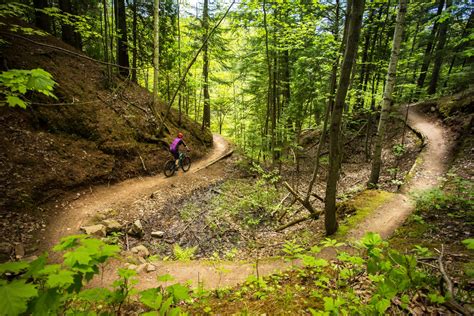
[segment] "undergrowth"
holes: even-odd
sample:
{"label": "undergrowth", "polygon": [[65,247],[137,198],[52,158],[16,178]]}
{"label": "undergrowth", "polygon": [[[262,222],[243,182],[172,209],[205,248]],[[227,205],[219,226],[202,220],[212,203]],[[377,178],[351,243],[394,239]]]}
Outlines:
{"label": "undergrowth", "polygon": [[[319,245],[306,250],[294,242],[287,242],[283,249],[287,259],[295,263],[291,270],[266,277],[250,276],[243,285],[231,290],[220,290],[219,293],[210,292],[207,297],[203,297],[190,309],[191,313],[258,315],[263,313],[268,314],[292,314],[304,312],[314,315],[376,315],[413,313],[421,305],[428,311],[445,310],[453,298],[444,289],[439,287],[440,274],[428,264],[425,257],[419,257],[427,254],[425,249],[404,253],[394,249],[377,234],[369,233],[353,246],[345,245],[334,240],[327,239]],[[327,260],[320,257],[319,253],[326,247],[339,248],[336,260]],[[464,302],[473,298],[459,291],[457,296]]]}

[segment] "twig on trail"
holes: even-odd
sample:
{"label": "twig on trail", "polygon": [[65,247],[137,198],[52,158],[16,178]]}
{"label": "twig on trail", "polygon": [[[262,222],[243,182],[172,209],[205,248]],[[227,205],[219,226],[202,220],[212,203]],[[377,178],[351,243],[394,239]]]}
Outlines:
{"label": "twig on trail", "polygon": [[147,171],[147,169],[143,159],[141,155],[138,153],[138,155],[141,161],[142,165],[143,168],[146,173]]}
{"label": "twig on trail", "polygon": [[469,315],[470,313],[462,306],[455,300],[454,292],[453,288],[453,284],[446,271],[444,267],[443,261],[442,261],[444,253],[444,246],[442,243],[441,247],[440,256],[438,257],[438,261],[439,269],[442,275],[442,277],[446,285],[449,296],[448,300],[444,303],[447,306],[452,309],[456,310],[464,315]]}
{"label": "twig on trail", "polygon": [[125,235],[126,243],[126,250],[129,251],[129,243],[128,234],[126,231]]}
{"label": "twig on trail", "polygon": [[285,229],[300,223],[310,219],[312,219],[312,215],[297,219],[278,228],[275,231],[279,232]]}

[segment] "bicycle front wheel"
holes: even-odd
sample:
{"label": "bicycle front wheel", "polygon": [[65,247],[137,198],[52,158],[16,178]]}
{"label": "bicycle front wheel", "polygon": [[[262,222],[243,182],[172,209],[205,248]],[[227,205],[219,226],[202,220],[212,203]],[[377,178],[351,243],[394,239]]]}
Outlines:
{"label": "bicycle front wheel", "polygon": [[183,171],[186,172],[190,169],[191,163],[191,159],[189,157],[185,157],[182,162],[181,166]]}
{"label": "bicycle front wheel", "polygon": [[175,171],[175,162],[172,160],[168,160],[170,161],[167,161],[164,167],[164,173],[166,177],[169,177],[173,175]]}

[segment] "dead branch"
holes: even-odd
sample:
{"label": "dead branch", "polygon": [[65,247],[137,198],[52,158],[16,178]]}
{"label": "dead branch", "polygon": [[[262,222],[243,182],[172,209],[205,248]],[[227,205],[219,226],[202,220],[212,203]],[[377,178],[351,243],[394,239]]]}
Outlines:
{"label": "dead branch", "polygon": [[138,155],[141,161],[142,166],[144,171],[147,172],[147,169],[143,159],[141,155],[139,153]]}
{"label": "dead branch", "polygon": [[453,288],[453,284],[446,271],[444,267],[443,261],[442,261],[444,253],[444,246],[442,243],[441,248],[440,256],[438,258],[438,263],[439,269],[442,275],[442,277],[446,285],[449,296],[449,298],[444,304],[450,308],[456,310],[464,315],[469,315],[470,313],[462,306],[455,300],[454,292]]}
{"label": "dead branch", "polygon": [[312,218],[311,214],[310,216],[303,217],[295,220],[282,226],[278,227],[275,231],[279,232],[285,229],[300,223],[310,219]]}
{"label": "dead branch", "polygon": [[284,182],[284,185],[295,198],[295,199],[303,205],[311,214],[313,216],[314,216],[316,220],[319,216],[319,213],[321,212],[317,212],[312,206],[308,199],[304,199],[300,196],[298,192],[297,192],[286,182]]}
{"label": "dead branch", "polygon": [[275,208],[275,209],[276,210],[272,211],[271,216],[273,217],[277,214],[280,209],[280,208],[283,204],[285,200],[289,197],[290,193],[288,193],[279,203]]}
{"label": "dead branch", "polygon": [[319,200],[324,203],[324,198],[323,198],[317,194],[316,193],[312,193],[311,195]]}

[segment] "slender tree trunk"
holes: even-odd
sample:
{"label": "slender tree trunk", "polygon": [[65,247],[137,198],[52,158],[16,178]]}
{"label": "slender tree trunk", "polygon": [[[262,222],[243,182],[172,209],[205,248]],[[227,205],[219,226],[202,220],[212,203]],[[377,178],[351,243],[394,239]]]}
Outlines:
{"label": "slender tree trunk", "polygon": [[[181,78],[181,43],[180,22],[180,0],[177,0],[177,22],[178,42],[178,78]],[[184,82],[183,86],[184,87],[179,89],[178,110],[178,126],[181,126],[182,122],[182,94],[183,88],[187,87],[186,86],[186,82]]]}
{"label": "slender tree trunk", "polygon": [[[435,53],[435,57],[433,65],[432,75],[428,89],[428,94],[431,95],[435,93],[437,88],[437,85],[441,68],[443,61],[444,53],[445,55],[444,48],[446,43],[447,37],[447,32],[450,21],[450,19],[446,19],[441,23],[439,31],[439,38],[437,47]],[[452,0],[446,0],[446,10],[448,10],[452,4]]]}
{"label": "slender tree trunk", "polygon": [[368,185],[372,186],[378,183],[382,161],[381,159],[382,145],[385,133],[386,126],[393,102],[392,96],[395,85],[397,64],[399,59],[400,49],[407,5],[406,0],[399,0],[399,7],[393,40],[391,56],[386,81],[381,112],[375,144],[371,173]]}
{"label": "slender tree trunk", "polygon": [[[35,10],[35,25],[45,31],[51,33],[51,21],[50,17],[46,14],[42,12],[38,11]],[[48,7],[48,5],[49,7],[48,0],[33,0],[33,2],[35,9],[44,9]]]}
{"label": "slender tree trunk", "polygon": [[[103,7],[104,31],[104,60],[107,64],[109,61],[109,46],[108,42],[110,38],[109,36],[108,23],[108,5],[107,0],[102,0]],[[107,82],[109,83],[111,79],[112,75],[112,71],[111,67],[108,63],[107,66],[107,73],[106,71]]]}
{"label": "slender tree trunk", "polygon": [[155,116],[158,120],[158,103],[159,97],[158,99],[159,83],[159,38],[159,0],[154,0],[154,17],[153,15],[154,27],[153,32],[154,44],[153,67],[154,67],[153,86],[153,105],[152,109]]}
{"label": "slender tree trunk", "polygon": [[137,57],[138,59],[137,39],[138,35],[137,34],[137,0],[133,0],[133,5],[132,7],[133,11],[132,30],[133,39],[132,64],[133,69],[131,71],[131,81],[137,83]]}
{"label": "slender tree trunk", "polygon": [[336,218],[336,200],[337,184],[339,177],[341,159],[342,155],[341,136],[342,115],[355,57],[359,43],[360,33],[362,22],[362,17],[364,10],[365,0],[353,0],[350,12],[349,28],[339,84],[336,94],[335,102],[331,117],[330,129],[329,154],[329,166],[324,210],[325,214],[325,227],[327,235],[331,235],[336,232],[338,226]]}
{"label": "slender tree trunk", "polygon": [[109,29],[110,33],[109,37],[110,41],[109,40],[110,48],[110,60],[113,64],[116,60],[116,56],[114,56],[114,49],[115,41],[114,41],[116,29],[115,26],[115,21],[116,7],[114,1],[111,1],[111,6],[110,23],[110,27]]}
{"label": "slender tree trunk", "polygon": [[[73,26],[65,23],[64,22],[61,26],[61,39],[65,42],[73,46],[74,46],[75,43],[74,38],[74,30]],[[71,4],[70,0],[59,0],[59,7],[62,12],[67,13],[72,13]]]}
{"label": "slender tree trunk", "polygon": [[365,81],[366,73],[369,73],[368,67],[369,49],[371,41],[371,27],[376,9],[372,9],[370,12],[366,22],[367,27],[365,31],[364,38],[364,43],[361,63],[360,67],[359,82],[359,87],[358,85],[359,92],[357,98],[356,109],[362,109],[364,106],[365,96],[363,92],[365,92],[366,80]]}
{"label": "slender tree trunk", "polygon": [[[420,89],[423,87],[424,83],[431,59],[432,50],[434,45],[435,41],[436,34],[438,30],[438,25],[437,20],[435,20],[430,36],[425,52],[422,65],[418,79],[417,83],[417,87]],[[437,12],[436,17],[440,16],[442,12],[444,5],[445,0],[439,0]]]}
{"label": "slender tree trunk", "polygon": [[129,76],[129,64],[127,38],[126,13],[124,0],[114,0],[116,7],[115,11],[116,13],[116,29],[118,33],[117,42],[117,60],[119,65],[127,68],[120,68],[119,73],[123,76]]}
{"label": "slender tree trunk", "polygon": [[268,149],[268,144],[269,123],[273,106],[272,85],[272,79],[273,75],[271,57],[270,58],[269,42],[266,7],[266,0],[263,0],[262,9],[263,7],[263,18],[265,34],[265,48],[267,64],[268,76],[267,99],[267,103],[264,133],[265,145],[263,149],[264,151]]}
{"label": "slender tree trunk", "polygon": [[[454,48],[453,57],[452,57],[447,76],[443,86],[446,88],[454,65],[456,60],[457,53],[460,51],[464,50],[469,43],[469,41],[465,41]],[[473,28],[474,24],[474,10],[472,10],[469,18],[462,33],[461,38],[466,38],[469,33],[470,35],[470,30]]]}
{"label": "slender tree trunk", "polygon": [[[330,90],[330,96],[328,97],[326,109],[324,119],[323,127],[319,142],[315,159],[315,165],[313,169],[312,179],[309,184],[305,199],[305,202],[309,203],[309,201],[312,191],[314,185],[316,181],[319,170],[320,165],[319,160],[320,153],[324,143],[326,140],[327,129],[327,125],[329,120],[330,114],[334,104],[334,94],[336,89],[337,79],[337,73],[340,61],[340,55],[344,50],[345,46],[345,42],[347,35],[347,31],[345,29],[342,42],[340,46],[338,54],[333,64],[332,68],[329,92]],[[339,0],[336,0],[335,16],[334,21],[333,30],[333,34],[336,41],[339,39],[339,26],[340,8],[340,4]],[[350,8],[348,8],[348,16],[349,12]],[[348,18],[346,18],[347,25]]]}
{"label": "slender tree trunk", "polygon": [[209,33],[209,11],[208,7],[209,3],[209,0],[204,0],[203,13],[203,21],[204,35],[203,42],[204,40],[203,55],[203,81],[204,79],[203,88],[204,105],[203,110],[203,119],[202,128],[210,128],[211,120],[210,100],[209,89],[209,66],[208,45],[208,41],[206,41]]}

